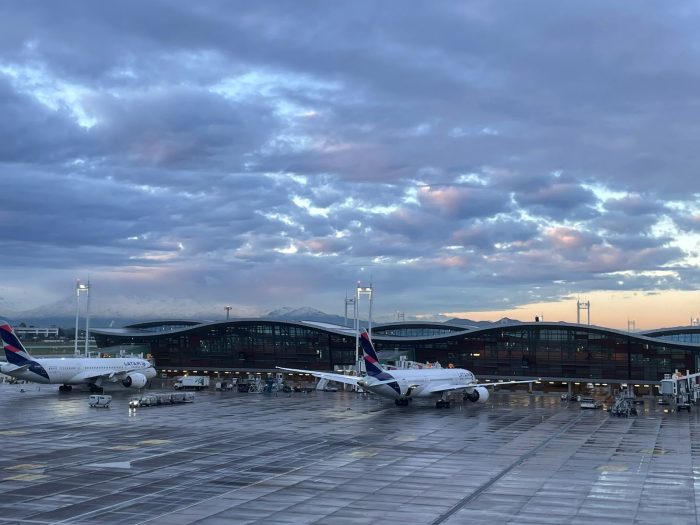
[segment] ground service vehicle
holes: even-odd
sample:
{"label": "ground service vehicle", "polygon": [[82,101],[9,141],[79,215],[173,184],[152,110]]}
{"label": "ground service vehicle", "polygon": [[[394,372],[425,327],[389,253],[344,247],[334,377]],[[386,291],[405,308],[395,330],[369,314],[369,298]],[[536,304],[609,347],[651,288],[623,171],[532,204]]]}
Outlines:
{"label": "ground service vehicle", "polygon": [[173,387],[177,390],[184,389],[190,389],[201,390],[209,387],[210,378],[207,376],[183,376],[175,383]]}
{"label": "ground service vehicle", "polygon": [[591,397],[585,397],[580,400],[579,404],[581,409],[597,409],[601,407],[602,406],[600,402]]}
{"label": "ground service vehicle", "polygon": [[113,396],[107,395],[89,395],[89,403],[90,407],[96,407],[107,408],[111,402]]}
{"label": "ground service vehicle", "polygon": [[162,392],[160,393],[150,393],[132,397],[129,402],[129,408],[133,408],[168,405],[176,404],[189,403],[193,402],[195,394],[192,392],[177,392],[173,393],[169,392]]}

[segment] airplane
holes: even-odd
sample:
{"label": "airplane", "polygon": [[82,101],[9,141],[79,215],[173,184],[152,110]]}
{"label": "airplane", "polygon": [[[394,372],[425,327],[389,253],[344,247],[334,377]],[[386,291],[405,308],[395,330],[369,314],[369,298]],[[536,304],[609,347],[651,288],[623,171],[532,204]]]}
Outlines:
{"label": "airplane", "polygon": [[450,402],[448,395],[453,392],[462,392],[464,400],[485,403],[489,398],[489,387],[514,384],[532,383],[537,380],[512,381],[493,383],[479,383],[472,372],[464,369],[451,368],[405,369],[389,370],[381,365],[368,333],[364,330],[360,338],[367,375],[363,377],[351,376],[335,373],[275,367],[284,371],[309,374],[322,379],[354,385],[384,397],[394,399],[396,406],[406,406],[413,398],[438,397],[435,408],[449,408]]}
{"label": "airplane", "polygon": [[156,376],[156,370],[150,362],[144,359],[132,358],[33,358],[16,336],[11,326],[5,321],[0,321],[0,335],[7,360],[7,364],[0,364],[0,373],[20,379],[43,384],[60,384],[59,391],[72,391],[72,385],[89,385],[91,393],[103,393],[102,383],[106,381],[115,383],[119,381],[124,387],[142,389],[150,379]]}

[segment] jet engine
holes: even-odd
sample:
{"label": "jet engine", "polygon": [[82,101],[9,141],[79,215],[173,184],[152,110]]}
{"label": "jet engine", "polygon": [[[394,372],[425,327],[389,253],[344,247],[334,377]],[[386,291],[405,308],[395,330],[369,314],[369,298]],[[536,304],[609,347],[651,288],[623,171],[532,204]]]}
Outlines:
{"label": "jet engine", "polygon": [[471,393],[465,394],[465,397],[469,400],[473,402],[477,402],[484,403],[489,399],[489,392],[487,388],[482,386],[473,388]]}
{"label": "jet engine", "polygon": [[139,389],[144,387],[147,382],[146,376],[140,373],[136,372],[132,372],[125,377],[122,381],[123,385],[128,388],[135,388]]}

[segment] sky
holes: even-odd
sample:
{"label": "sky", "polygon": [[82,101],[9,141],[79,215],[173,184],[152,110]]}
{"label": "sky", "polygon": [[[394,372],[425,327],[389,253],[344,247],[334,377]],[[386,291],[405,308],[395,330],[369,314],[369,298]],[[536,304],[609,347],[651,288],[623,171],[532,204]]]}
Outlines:
{"label": "sky", "polygon": [[13,311],[31,308],[74,295],[75,279],[88,279],[102,298],[193,302],[248,316],[282,306],[309,306],[340,315],[358,283],[373,286],[375,317],[442,320],[455,316],[492,320],[500,317],[576,321],[576,300],[590,301],[592,323],[615,328],[679,326],[700,314],[700,184],[698,180],[700,124],[700,7],[694,2],[406,1],[148,1],[99,2],[0,2],[0,229],[0,304]]}

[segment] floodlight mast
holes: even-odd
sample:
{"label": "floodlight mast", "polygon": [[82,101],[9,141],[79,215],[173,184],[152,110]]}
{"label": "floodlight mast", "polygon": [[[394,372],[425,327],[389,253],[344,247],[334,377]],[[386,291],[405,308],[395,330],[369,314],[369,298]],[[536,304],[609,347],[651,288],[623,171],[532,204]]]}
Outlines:
{"label": "floodlight mast", "polygon": [[85,290],[87,298],[86,311],[85,346],[85,357],[89,357],[89,337],[90,315],[90,292],[89,294],[90,286],[90,281],[88,277],[88,281],[85,286]]}
{"label": "floodlight mast", "polygon": [[224,307],[224,308],[226,312],[226,320],[228,321],[230,317],[229,315],[232,308],[232,306],[228,306],[228,305]]}
{"label": "floodlight mast", "polygon": [[352,298],[348,298],[347,294],[347,290],[346,289],[345,304],[344,327],[348,327],[348,307],[352,305],[354,310],[352,312],[354,320],[356,317],[356,302],[354,297]]}
{"label": "floodlight mast", "polygon": [[75,323],[74,346],[74,354],[76,357],[79,355],[78,348],[79,320],[79,313],[80,285],[80,281],[81,280],[77,279],[76,284],[76,310]]}
{"label": "floodlight mast", "polygon": [[359,302],[362,297],[367,297],[369,301],[368,328],[368,333],[371,340],[372,334],[372,317],[373,295],[373,290],[372,283],[368,286],[363,287],[358,280],[356,291],[355,304],[355,322],[356,344],[356,355],[358,366],[358,373],[362,362],[362,357],[359,350]]}
{"label": "floodlight mast", "polygon": [[87,284],[81,283],[80,279],[76,279],[76,308],[75,329],[74,352],[75,357],[79,356],[78,344],[79,334],[79,321],[80,299],[81,292],[86,292],[88,295],[87,311],[86,326],[86,335],[85,352],[87,357],[88,348],[89,326],[89,279]]}

